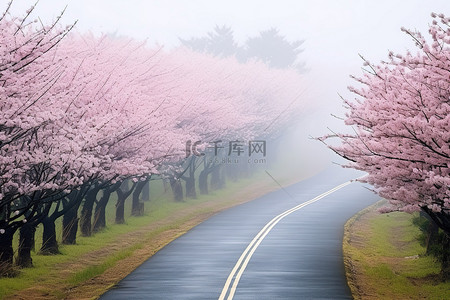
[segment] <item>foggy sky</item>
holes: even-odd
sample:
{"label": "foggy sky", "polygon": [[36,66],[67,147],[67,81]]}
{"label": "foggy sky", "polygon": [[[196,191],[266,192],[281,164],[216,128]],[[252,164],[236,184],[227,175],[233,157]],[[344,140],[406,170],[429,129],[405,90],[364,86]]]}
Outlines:
{"label": "foggy sky", "polygon": [[[179,45],[178,38],[187,38],[204,35],[216,25],[227,25],[233,28],[236,38],[241,44],[247,37],[257,35],[259,31],[275,27],[290,40],[305,39],[304,50],[300,58],[310,70],[307,76],[309,85],[320,85],[321,80],[327,84],[326,93],[331,92],[334,98],[337,92],[345,93],[346,86],[351,82],[348,78],[348,74],[360,74],[361,61],[358,56],[359,52],[373,62],[386,58],[388,50],[400,52],[414,48],[413,42],[400,30],[400,26],[425,31],[430,20],[430,12],[450,14],[450,1],[446,0],[425,1],[421,0],[380,0],[376,1],[350,0],[335,1],[331,0],[297,1],[290,0],[267,1],[255,0],[248,1],[226,0],[163,0],[40,0],[35,13],[45,22],[51,21],[68,5],[63,21],[66,25],[78,19],[77,30],[82,31],[91,31],[98,34],[115,32],[142,40],[147,39],[150,44],[157,43],[169,48]],[[21,15],[36,0],[14,0],[12,12]],[[2,11],[6,5],[6,1],[2,1],[0,7]],[[321,86],[316,92],[325,92]]]}
{"label": "foggy sky", "polygon": [[[379,0],[375,1],[353,0],[325,0],[303,1],[286,0],[270,1],[253,0],[249,1],[225,0],[77,0],[40,0],[33,16],[38,16],[45,22],[50,22],[68,5],[67,10],[63,18],[63,24],[68,24],[78,19],[77,31],[91,31],[96,34],[107,33],[130,36],[140,40],[148,40],[149,44],[159,43],[168,49],[179,45],[179,38],[187,39],[204,35],[216,25],[224,25],[231,26],[238,42],[243,43],[247,37],[255,36],[262,30],[275,27],[290,40],[305,40],[300,60],[305,62],[309,72],[304,74],[305,95],[312,101],[320,103],[324,109],[317,113],[313,118],[324,119],[317,123],[306,124],[312,135],[322,134],[328,125],[336,129],[337,123],[331,118],[326,119],[332,112],[342,115],[341,102],[338,93],[346,97],[351,97],[345,88],[351,83],[349,74],[360,75],[362,62],[358,56],[358,52],[373,62],[377,62],[387,57],[388,50],[404,53],[406,49],[414,49],[414,42],[400,30],[401,26],[426,32],[427,26],[431,21],[430,12],[450,14],[450,0],[425,1],[421,0]],[[14,0],[12,12],[20,15],[36,1],[34,0]],[[0,6],[2,12],[6,6],[6,1],[2,0]]]}

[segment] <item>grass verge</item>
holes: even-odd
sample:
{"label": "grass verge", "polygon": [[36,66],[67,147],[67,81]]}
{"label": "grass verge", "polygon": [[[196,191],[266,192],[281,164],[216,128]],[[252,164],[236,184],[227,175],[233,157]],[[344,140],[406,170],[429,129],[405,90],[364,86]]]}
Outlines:
{"label": "grass verge", "polygon": [[424,255],[426,249],[420,245],[417,238],[420,232],[418,228],[412,224],[413,215],[405,213],[396,212],[385,214],[378,213],[377,208],[383,204],[383,200],[356,214],[346,223],[343,244],[344,260],[348,282],[355,299],[449,299],[450,282],[442,282],[439,277],[440,265],[432,257]]}

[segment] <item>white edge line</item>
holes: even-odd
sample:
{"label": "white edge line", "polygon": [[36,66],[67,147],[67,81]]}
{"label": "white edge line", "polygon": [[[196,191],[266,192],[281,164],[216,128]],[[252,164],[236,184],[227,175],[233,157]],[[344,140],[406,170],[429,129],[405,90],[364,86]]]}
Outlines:
{"label": "white edge line", "polygon": [[[253,239],[244,251],[238,260],[228,277],[220,295],[218,299],[220,300],[224,300],[227,293],[230,291],[229,295],[227,300],[232,300],[238,284],[241,277],[253,254],[256,250],[259,245],[265,237],[272,229],[275,225],[285,217],[290,214],[329,195],[330,194],[354,182],[351,180],[337,186],[327,191],[312,199],[302,203],[276,216],[263,227]],[[233,284],[230,290],[230,285],[235,275],[238,270],[239,270],[233,283]]]}

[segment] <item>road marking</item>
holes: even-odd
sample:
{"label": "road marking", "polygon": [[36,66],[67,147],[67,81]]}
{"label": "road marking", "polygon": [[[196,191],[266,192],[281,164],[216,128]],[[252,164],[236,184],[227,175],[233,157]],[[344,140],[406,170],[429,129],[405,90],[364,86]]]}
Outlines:
{"label": "road marking", "polygon": [[337,186],[330,190],[308,201],[302,203],[280,214],[275,217],[263,227],[263,228],[253,239],[242,254],[232,270],[228,277],[221,293],[218,300],[224,300],[228,294],[227,300],[232,300],[236,291],[237,286],[242,275],[252,256],[260,244],[273,227],[285,217],[290,214],[329,195],[330,194],[352,183],[352,181],[349,181]]}

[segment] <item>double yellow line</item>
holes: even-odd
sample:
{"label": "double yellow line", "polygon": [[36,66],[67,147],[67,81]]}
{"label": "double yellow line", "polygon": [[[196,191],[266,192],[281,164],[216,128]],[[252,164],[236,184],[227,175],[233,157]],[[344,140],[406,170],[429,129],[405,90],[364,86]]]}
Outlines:
{"label": "double yellow line", "polygon": [[[242,254],[232,270],[228,277],[221,293],[218,300],[223,300],[226,298],[228,300],[232,300],[241,277],[247,266],[252,256],[260,244],[267,235],[278,222],[288,215],[306,206],[315,202],[340,189],[352,183],[352,181],[349,181],[337,186],[330,190],[310,200],[296,206],[278,215],[265,225],[261,231],[257,234]],[[228,293],[228,297],[226,297]]]}

